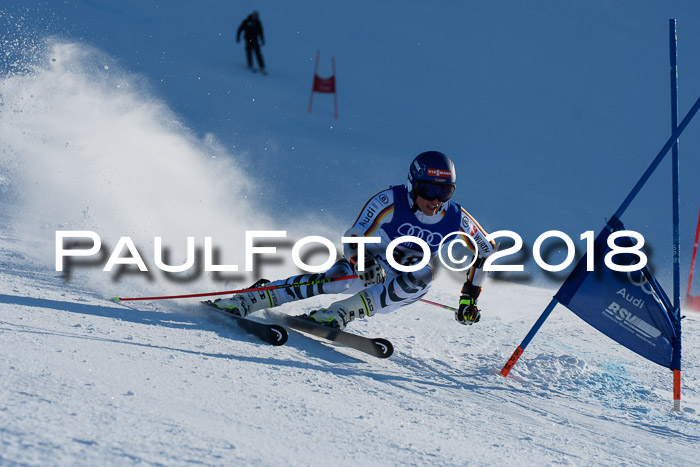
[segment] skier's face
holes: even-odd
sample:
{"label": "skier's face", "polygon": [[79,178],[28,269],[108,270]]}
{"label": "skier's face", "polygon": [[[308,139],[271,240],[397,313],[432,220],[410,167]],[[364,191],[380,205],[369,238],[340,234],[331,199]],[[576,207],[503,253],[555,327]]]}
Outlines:
{"label": "skier's face", "polygon": [[442,202],[436,199],[432,200],[427,200],[417,195],[416,199],[416,203],[420,211],[424,214],[428,216],[432,216],[437,214],[442,206]]}

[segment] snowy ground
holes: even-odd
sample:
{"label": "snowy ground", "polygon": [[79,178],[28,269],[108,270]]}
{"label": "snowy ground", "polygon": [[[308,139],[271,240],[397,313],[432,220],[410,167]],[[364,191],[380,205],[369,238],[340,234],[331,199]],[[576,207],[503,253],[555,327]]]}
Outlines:
{"label": "snowy ground", "polygon": [[[421,303],[400,312],[352,324],[353,332],[390,338],[397,349],[389,360],[381,360],[292,333],[285,347],[263,345],[223,319],[197,307],[197,301],[120,306],[73,283],[13,252],[15,239],[4,237],[1,244],[0,301],[0,394],[0,463],[110,465],[125,464],[264,464],[321,465],[332,461],[342,465],[455,464],[694,465],[700,436],[697,313],[684,321],[684,410],[680,413],[671,412],[671,372],[645,361],[597,333],[564,308],[555,311],[507,379],[497,373],[552,295],[552,291],[499,282],[488,283],[481,301],[485,316],[479,324],[466,328],[454,322],[449,312]],[[431,299],[453,303],[455,286],[444,277],[430,294]]]}
{"label": "snowy ground", "polygon": [[[385,361],[293,333],[284,347],[266,346],[191,300],[118,305],[109,297],[172,294],[238,288],[261,276],[276,280],[291,273],[288,263],[263,262],[253,275],[222,279],[108,274],[93,266],[78,265],[67,283],[54,269],[56,230],[93,230],[113,249],[119,236],[131,236],[152,267],[153,236],[161,236],[177,262],[186,236],[213,236],[224,264],[241,264],[244,230],[288,230],[290,239],[319,234],[336,241],[372,193],[404,181],[407,162],[420,150],[437,149],[450,153],[458,165],[457,199],[489,230],[513,229],[525,237],[527,247],[535,236],[549,229],[565,230],[575,240],[585,230],[599,230],[669,134],[667,20],[679,18],[681,115],[697,95],[698,6],[691,2],[556,2],[441,2],[439,8],[419,1],[289,2],[178,2],[83,0],[11,0],[0,9],[0,433],[0,465],[122,465],[127,464],[456,465],[696,465],[700,437],[699,312],[683,320],[683,411],[672,412],[671,373],[612,343],[561,306],[556,309],[507,379],[498,373],[555,291],[489,279],[480,300],[483,321],[471,327],[458,326],[449,312],[424,304],[351,324],[352,332],[391,339],[396,353]],[[622,219],[645,235],[655,254],[651,263],[670,292],[670,212],[666,164]],[[685,282],[698,197],[697,121],[681,138],[682,268]],[[248,73],[234,35],[239,20],[259,8],[266,29],[269,76]],[[306,113],[314,56],[321,49],[320,75],[329,75],[330,56],[337,57],[340,119],[333,120],[331,96],[316,96],[313,115]],[[462,279],[441,274],[427,298],[454,306]],[[325,296],[282,311],[294,313],[332,301]],[[547,281],[560,284],[571,268]]]}

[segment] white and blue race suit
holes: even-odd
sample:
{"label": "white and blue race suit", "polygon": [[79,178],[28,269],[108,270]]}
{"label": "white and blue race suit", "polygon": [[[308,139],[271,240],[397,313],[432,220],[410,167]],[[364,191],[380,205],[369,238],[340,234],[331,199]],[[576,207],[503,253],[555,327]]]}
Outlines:
{"label": "white and blue race suit", "polygon": [[[411,236],[420,238],[429,246],[432,258],[436,255],[443,239],[449,234],[456,232],[473,239],[465,243],[473,250],[473,244],[478,248],[478,258],[485,258],[495,251],[495,245],[486,239],[486,233],[471,215],[457,203],[450,201],[443,203],[438,213],[432,216],[426,215],[419,210],[413,210],[413,203],[405,186],[401,184],[382,191],[371,198],[365,205],[351,228],[346,232],[344,236],[380,237],[380,243],[368,243],[365,251],[377,259],[384,269],[387,277],[385,282],[365,288],[359,279],[355,279],[298,287],[278,288],[269,298],[275,306],[321,294],[352,294],[362,291],[372,309],[367,310],[369,315],[390,312],[416,301],[428,292],[433,276],[433,267],[429,264],[415,272],[401,272],[391,266],[386,259],[387,247],[392,240],[402,236]],[[276,285],[311,282],[324,279],[348,276],[356,274],[352,265],[348,260],[355,252],[353,245],[345,244],[345,258],[336,263],[325,273],[293,276],[285,280],[272,282],[267,285]],[[419,263],[423,258],[424,253],[421,247],[413,243],[403,243],[394,248],[393,257],[397,263],[407,266]],[[480,288],[487,274],[482,269],[483,259],[467,270],[466,282]]]}

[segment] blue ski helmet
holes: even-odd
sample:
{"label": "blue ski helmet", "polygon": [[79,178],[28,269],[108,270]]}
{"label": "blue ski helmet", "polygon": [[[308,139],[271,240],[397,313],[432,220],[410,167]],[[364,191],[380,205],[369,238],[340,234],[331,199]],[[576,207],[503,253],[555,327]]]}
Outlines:
{"label": "blue ski helmet", "polygon": [[415,203],[417,196],[429,200],[437,199],[441,202],[445,202],[450,199],[455,190],[456,182],[456,173],[454,165],[451,159],[443,153],[436,151],[428,151],[422,153],[415,157],[410,166],[408,174],[408,184],[409,194],[411,198]]}

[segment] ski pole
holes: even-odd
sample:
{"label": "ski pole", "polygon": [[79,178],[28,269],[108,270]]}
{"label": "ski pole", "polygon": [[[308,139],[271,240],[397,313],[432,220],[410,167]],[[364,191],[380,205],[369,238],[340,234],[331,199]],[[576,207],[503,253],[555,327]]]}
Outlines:
{"label": "ski pole", "polygon": [[458,311],[456,308],[446,305],[435,302],[428,300],[423,299],[419,299],[419,301],[426,303],[449,310],[454,312]]}
{"label": "ski pole", "polygon": [[111,300],[115,302],[128,301],[164,300],[168,299],[191,298],[231,294],[279,289],[283,288],[302,287],[357,278],[357,276],[355,275],[334,278],[330,278],[293,283],[244,289],[217,292],[179,295],[148,297],[135,297],[127,298],[115,297]]}
{"label": "ski pole", "polygon": [[[165,300],[170,299],[191,298],[233,294],[240,293],[253,292],[286,288],[303,287],[345,280],[356,279],[358,275],[352,275],[335,278],[331,278],[316,280],[271,286],[216,292],[166,296],[142,297],[133,297],[127,298],[115,297],[111,300],[115,302],[130,301]],[[419,301],[426,303],[452,311],[457,311],[457,309],[452,307],[428,300],[423,299],[419,299]]]}

